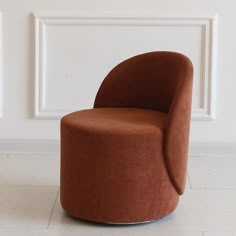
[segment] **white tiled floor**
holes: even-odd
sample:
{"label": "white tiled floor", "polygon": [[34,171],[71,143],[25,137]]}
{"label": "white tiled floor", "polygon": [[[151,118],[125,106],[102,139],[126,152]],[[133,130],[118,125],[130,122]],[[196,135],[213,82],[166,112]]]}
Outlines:
{"label": "white tiled floor", "polygon": [[67,215],[61,208],[58,194],[59,186],[59,157],[55,155],[13,154],[1,155],[0,156],[0,236],[64,236],[68,235],[75,236],[102,236],[139,235],[152,236],[156,235],[161,236],[236,236],[236,170],[236,158],[228,157],[192,157],[189,159],[188,180],[185,193],[181,199],[178,207],[174,213],[167,217],[153,223],[130,226],[115,226],[90,223],[77,220]]}
{"label": "white tiled floor", "polygon": [[228,232],[224,231],[222,232],[204,232],[204,236],[234,236],[236,235],[231,232]]}
{"label": "white tiled floor", "polygon": [[194,188],[203,189],[205,188],[210,189],[214,188],[219,189],[236,189],[236,157],[231,157],[229,156],[224,158],[217,156],[212,158],[200,157],[193,157],[190,159],[188,167],[190,175],[191,181],[191,186]]}
{"label": "white tiled floor", "polygon": [[7,227],[33,228],[46,228],[48,225],[48,219],[50,218],[53,207],[58,190],[58,187],[25,187],[19,186],[11,187],[4,187],[0,188],[0,228]]}
{"label": "white tiled floor", "polygon": [[55,155],[39,155],[29,154],[25,155],[21,154],[10,154],[5,158],[0,158],[0,187],[4,185],[13,186],[13,185],[28,186],[59,186],[59,157]]}

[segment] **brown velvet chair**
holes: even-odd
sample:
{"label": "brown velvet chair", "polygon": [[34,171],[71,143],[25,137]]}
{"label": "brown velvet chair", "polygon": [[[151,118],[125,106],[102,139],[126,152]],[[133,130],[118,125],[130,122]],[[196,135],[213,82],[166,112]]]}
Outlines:
{"label": "brown velvet chair", "polygon": [[189,136],[193,74],[193,67],[191,61],[185,56],[178,53],[161,51],[142,54],[131,58],[117,65],[105,78],[97,94],[93,109],[84,110],[72,113],[62,118],[61,123],[61,177],[60,196],[62,206],[66,212],[73,216],[91,221],[111,223],[136,223],[156,220],[169,214],[177,207],[179,195],[183,194],[185,186]]}

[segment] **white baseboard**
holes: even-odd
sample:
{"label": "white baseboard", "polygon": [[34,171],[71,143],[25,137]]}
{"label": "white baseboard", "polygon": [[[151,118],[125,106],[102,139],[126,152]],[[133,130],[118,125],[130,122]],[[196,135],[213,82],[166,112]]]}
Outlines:
{"label": "white baseboard", "polygon": [[189,152],[190,156],[204,156],[208,157],[221,156],[235,156],[236,158],[236,143],[232,143],[218,142],[201,143],[193,142],[194,143],[190,143]]}
{"label": "white baseboard", "polygon": [[53,153],[51,154],[59,153],[60,149],[60,147],[59,140],[36,139],[35,139],[0,139],[0,153]]}
{"label": "white baseboard", "polygon": [[[0,153],[4,154],[5,153],[42,153],[49,153],[54,154],[60,152],[60,144],[59,140],[36,139],[0,139]],[[211,157],[218,156],[236,156],[236,143],[208,143],[192,142],[194,143],[190,143],[189,152],[190,156],[213,156]]]}

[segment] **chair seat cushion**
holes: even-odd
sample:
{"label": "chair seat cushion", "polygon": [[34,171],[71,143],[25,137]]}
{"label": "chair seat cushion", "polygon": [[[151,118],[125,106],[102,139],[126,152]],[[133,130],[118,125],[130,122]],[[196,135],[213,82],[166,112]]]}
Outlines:
{"label": "chair seat cushion", "polygon": [[106,134],[115,134],[119,135],[126,134],[134,134],[138,135],[139,134],[143,135],[147,134],[151,132],[161,132],[162,134],[165,125],[167,114],[165,113],[154,110],[143,109],[133,108],[98,108],[92,109],[84,110],[72,113],[68,115],[63,118],[63,122],[68,123],[71,127],[92,132],[101,132],[105,135]]}

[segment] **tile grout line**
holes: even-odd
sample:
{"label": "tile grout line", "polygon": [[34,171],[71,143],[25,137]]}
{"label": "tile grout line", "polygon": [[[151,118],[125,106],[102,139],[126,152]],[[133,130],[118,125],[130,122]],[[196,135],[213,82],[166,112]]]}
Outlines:
{"label": "tile grout line", "polygon": [[236,187],[229,188],[217,187],[191,187],[191,190],[195,191],[202,190],[213,190],[228,191],[235,191],[236,189]]}
{"label": "tile grout line", "polygon": [[53,214],[57,200],[59,195],[60,188],[59,186],[57,193],[56,198],[54,202],[50,217],[48,222],[47,229],[49,229],[49,228]]}
{"label": "tile grout line", "polygon": [[190,185],[190,189],[193,189],[190,179],[189,172],[187,170],[187,174],[189,185]]}

